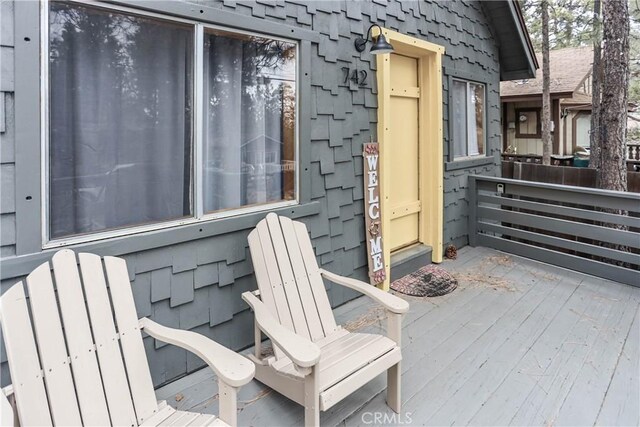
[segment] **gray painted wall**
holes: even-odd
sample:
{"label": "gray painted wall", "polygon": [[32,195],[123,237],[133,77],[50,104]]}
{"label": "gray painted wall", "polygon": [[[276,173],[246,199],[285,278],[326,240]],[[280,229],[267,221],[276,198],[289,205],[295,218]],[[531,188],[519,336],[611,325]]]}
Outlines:
{"label": "gray painted wall", "polygon": [[[311,90],[307,99],[299,99],[311,108],[309,123],[299,124],[310,132],[310,170],[301,172],[311,178],[310,192],[311,208],[287,212],[305,222],[309,228],[320,264],[328,270],[361,278],[366,276],[364,233],[361,143],[375,137],[377,106],[375,82],[375,58],[367,53],[358,54],[353,47],[353,40],[375,22],[386,27],[442,45],[447,49],[442,64],[447,69],[470,73],[487,84],[487,131],[489,152],[493,157],[485,164],[463,169],[447,164],[444,180],[445,242],[461,246],[467,244],[467,175],[472,174],[497,175],[500,141],[499,68],[497,47],[483,7],[477,1],[450,1],[438,3],[427,1],[377,1],[371,2],[339,1],[280,1],[220,2],[202,1],[195,3],[294,27],[309,29],[319,34],[319,42],[311,47]],[[136,249],[137,245],[100,244],[94,248],[96,253],[121,255],[127,260],[139,316],[148,316],[165,325],[200,332],[236,350],[252,344],[253,317],[239,297],[242,292],[255,287],[246,239],[252,219],[231,228],[236,231],[155,248]],[[0,78],[0,100],[4,105],[0,128],[1,184],[1,252],[5,268],[12,264],[11,274],[3,274],[2,290],[20,279],[22,258],[13,263],[16,239],[15,212],[16,197],[14,157],[15,137],[13,108],[15,71],[13,66],[14,26],[14,1],[2,1],[2,74]],[[162,346],[147,337],[145,341],[155,385],[160,385],[203,366],[199,359],[174,346]],[[359,89],[342,85],[344,65],[370,70],[369,87]],[[353,293],[341,287],[327,285],[331,301],[334,307],[354,297]],[[443,83],[445,146],[443,162],[448,160],[448,78]],[[2,385],[9,381],[6,356],[2,350]],[[21,269],[28,272],[35,260],[27,256]],[[92,250],[90,244],[82,250]]]}

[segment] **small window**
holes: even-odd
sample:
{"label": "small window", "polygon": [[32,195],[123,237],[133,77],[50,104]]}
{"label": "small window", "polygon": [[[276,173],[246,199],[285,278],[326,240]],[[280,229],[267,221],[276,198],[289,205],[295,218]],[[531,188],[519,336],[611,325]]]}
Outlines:
{"label": "small window", "polygon": [[541,108],[529,108],[527,109],[515,109],[516,117],[516,138],[542,138],[541,127]]}
{"label": "small window", "polygon": [[485,85],[478,83],[454,79],[452,81],[452,138],[453,158],[456,159],[476,156],[485,155]]}
{"label": "small window", "polygon": [[295,199],[294,183],[295,139],[296,45],[288,42],[206,28],[204,36],[205,98],[204,167],[204,211],[209,212]]}

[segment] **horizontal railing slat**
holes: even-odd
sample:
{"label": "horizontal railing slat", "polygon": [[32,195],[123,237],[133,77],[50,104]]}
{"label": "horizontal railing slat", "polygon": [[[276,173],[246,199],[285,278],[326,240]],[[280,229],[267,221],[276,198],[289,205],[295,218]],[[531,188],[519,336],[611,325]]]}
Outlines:
{"label": "horizontal railing slat", "polygon": [[631,264],[640,265],[640,254],[626,252],[604,247],[576,241],[564,239],[559,237],[546,235],[538,233],[480,221],[478,224],[478,230],[481,231],[497,233],[511,237],[523,239],[542,244],[575,251],[601,257],[608,258],[613,260]]}
{"label": "horizontal railing slat", "polygon": [[575,186],[527,181],[497,177],[472,175],[471,174],[470,179],[478,181],[479,185],[481,182],[483,186],[488,185],[492,186],[494,192],[497,183],[512,185],[516,185],[524,187],[549,189],[561,192],[568,192],[580,194],[587,196],[592,196],[596,195],[618,199],[626,199],[638,202],[640,201],[640,193],[624,192],[609,190]]}
{"label": "horizontal railing slat", "polygon": [[479,245],[497,249],[513,254],[534,259],[554,265],[574,270],[626,284],[636,286],[640,286],[638,279],[638,271],[625,268],[577,256],[534,246],[523,243],[507,240],[497,237],[484,234],[479,234],[477,237]]}
{"label": "horizontal railing slat", "polygon": [[575,222],[527,213],[503,210],[498,208],[494,208],[483,206],[478,206],[477,211],[478,218],[483,218],[515,224],[558,233],[572,235],[635,248],[640,248],[640,240],[637,233],[630,232],[611,228],[594,225]]}
{"label": "horizontal railing slat", "polygon": [[[562,186],[551,184],[543,184],[546,186],[533,186],[528,183],[523,184],[523,181],[505,180],[504,189],[504,194],[540,199],[550,200],[575,204],[589,206],[634,212],[640,212],[640,197],[626,197],[616,198],[613,194],[598,192],[578,191],[573,189],[585,190],[584,188],[567,186],[565,190],[562,190]],[[477,187],[478,191],[485,191],[496,192],[496,181],[489,182],[482,180],[477,183]]]}
{"label": "horizontal railing slat", "polygon": [[589,210],[551,204],[510,198],[484,194],[479,194],[477,199],[479,203],[487,203],[524,209],[564,216],[584,219],[606,223],[617,224],[631,227],[640,228],[640,218],[623,215],[612,214],[594,210]]}

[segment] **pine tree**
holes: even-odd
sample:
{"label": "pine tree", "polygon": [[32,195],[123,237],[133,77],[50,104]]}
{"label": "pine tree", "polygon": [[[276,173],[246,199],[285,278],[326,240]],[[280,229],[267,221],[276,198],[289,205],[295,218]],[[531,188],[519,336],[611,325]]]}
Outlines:
{"label": "pine tree", "polygon": [[[549,39],[550,49],[555,49],[587,45],[592,39],[592,10],[594,0],[552,0],[548,2],[549,24]],[[528,30],[536,51],[541,51],[543,39],[540,0],[521,0],[521,5],[523,9]]]}
{"label": "pine tree", "polygon": [[589,166],[597,171],[600,167],[601,154],[600,149],[600,111],[601,93],[602,77],[601,54],[601,44],[602,40],[600,20],[601,0],[595,0],[594,5],[593,19],[594,25],[592,79],[592,104],[590,142],[590,153]]}
{"label": "pine tree", "polygon": [[628,4],[626,0],[606,0],[603,5],[603,21],[602,90],[600,108],[600,149],[601,153],[600,168],[600,188],[622,191],[627,191],[627,174],[625,157],[628,98],[629,68],[629,35],[630,29]]}
{"label": "pine tree", "polygon": [[542,106],[542,133],[543,155],[542,161],[544,165],[550,165],[552,145],[551,126],[550,97],[550,76],[549,53],[549,18],[548,9],[549,7],[548,0],[544,0],[540,3],[542,22],[542,45],[543,67],[543,83]]}

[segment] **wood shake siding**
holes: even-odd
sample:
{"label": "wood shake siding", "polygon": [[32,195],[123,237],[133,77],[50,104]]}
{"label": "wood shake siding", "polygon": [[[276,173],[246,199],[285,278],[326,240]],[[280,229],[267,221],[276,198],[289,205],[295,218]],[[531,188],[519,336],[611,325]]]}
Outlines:
{"label": "wood shake siding", "polygon": [[[262,19],[265,24],[302,29],[316,33],[318,42],[302,42],[300,58],[311,66],[299,75],[300,80],[308,79],[308,90],[299,92],[299,107],[308,109],[307,119],[299,123],[301,145],[305,144],[308,163],[300,169],[302,197],[307,199],[299,206],[279,209],[277,213],[293,217],[307,224],[320,267],[342,275],[367,279],[367,265],[365,237],[362,143],[376,138],[377,113],[376,58],[367,51],[358,54],[353,44],[356,37],[362,35],[372,23],[444,46],[443,67],[474,75],[486,85],[487,152],[491,158],[488,163],[466,169],[444,170],[444,244],[467,245],[468,174],[498,175],[501,128],[499,89],[500,70],[497,45],[484,6],[478,1],[377,1],[369,2],[341,1],[277,1],[247,2],[225,1],[200,1],[186,4],[193,10],[206,9],[207,14],[217,11]],[[204,236],[197,229],[174,230],[181,238],[167,245],[159,236],[165,231],[80,245],[76,250],[124,257],[127,263],[139,317],[146,316],[166,326],[197,331],[236,351],[253,344],[253,316],[240,296],[242,292],[256,289],[247,241],[249,231],[265,213],[200,225]],[[52,255],[51,251],[15,257],[16,231],[14,206],[23,195],[17,191],[14,161],[14,145],[24,143],[14,138],[13,36],[14,24],[36,28],[32,42],[37,43],[38,15],[28,17],[28,12],[15,11],[21,2],[2,1],[2,70],[0,100],[4,105],[0,135],[2,186],[1,211],[2,291],[17,281],[33,267]],[[180,348],[163,345],[148,337],[143,340],[148,353],[154,385],[159,386],[202,367],[204,362]],[[448,81],[443,77],[443,118],[444,140],[431,142],[444,145],[444,163],[449,158]],[[343,67],[365,69],[368,75],[366,87],[344,83]],[[343,287],[326,285],[332,307],[356,297],[356,293]],[[2,385],[10,384],[5,353],[1,352]],[[154,9],[155,2],[146,1],[136,3],[150,10]],[[37,69],[17,69],[16,73],[38,73]]]}

